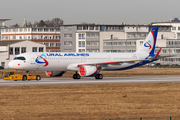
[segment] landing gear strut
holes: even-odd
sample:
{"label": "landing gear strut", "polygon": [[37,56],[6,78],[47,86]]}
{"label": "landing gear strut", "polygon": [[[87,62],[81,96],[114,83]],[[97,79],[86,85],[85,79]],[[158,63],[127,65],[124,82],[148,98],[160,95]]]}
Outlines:
{"label": "landing gear strut", "polygon": [[80,79],[81,77],[77,72],[73,75],[73,79]]}
{"label": "landing gear strut", "polygon": [[103,75],[102,74],[98,74],[94,77],[97,79],[103,79]]}

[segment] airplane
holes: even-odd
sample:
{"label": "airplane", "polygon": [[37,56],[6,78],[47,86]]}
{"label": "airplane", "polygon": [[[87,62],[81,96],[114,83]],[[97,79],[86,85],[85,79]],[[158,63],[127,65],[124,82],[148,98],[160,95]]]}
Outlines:
{"label": "airplane", "polygon": [[103,75],[99,73],[101,72],[99,71],[108,71],[123,70],[130,69],[144,65],[155,61],[163,57],[159,55],[161,48],[160,49],[157,54],[154,54],[155,50],[156,41],[158,32],[158,27],[152,27],[152,28],[141,47],[135,52],[133,53],[90,53],[84,52],[86,53],[64,52],[32,52],[20,54],[16,56],[13,60],[8,63],[9,67],[13,69],[19,70],[23,70],[28,72],[31,71],[45,71],[46,75],[54,77],[61,76],[67,71],[74,71],[73,79],[79,79],[82,77],[94,77],[97,79],[103,79]]}

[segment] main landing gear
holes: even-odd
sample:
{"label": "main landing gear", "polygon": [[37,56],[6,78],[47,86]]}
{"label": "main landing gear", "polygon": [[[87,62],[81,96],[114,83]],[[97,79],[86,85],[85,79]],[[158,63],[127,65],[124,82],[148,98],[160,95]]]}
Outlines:
{"label": "main landing gear", "polygon": [[[80,79],[81,77],[77,72],[73,75],[73,79]],[[103,75],[101,74],[97,74],[95,77],[95,79],[103,79]]]}
{"label": "main landing gear", "polygon": [[80,79],[81,77],[77,72],[73,75],[73,79]]}
{"label": "main landing gear", "polygon": [[103,79],[103,75],[101,74],[97,74],[95,77],[95,79]]}

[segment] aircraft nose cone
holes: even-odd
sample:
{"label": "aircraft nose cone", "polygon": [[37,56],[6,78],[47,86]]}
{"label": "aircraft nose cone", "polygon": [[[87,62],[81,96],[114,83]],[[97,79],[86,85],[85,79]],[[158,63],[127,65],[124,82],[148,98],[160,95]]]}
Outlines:
{"label": "aircraft nose cone", "polygon": [[13,63],[13,61],[10,61],[8,65],[10,69],[11,68],[14,68],[15,67]]}

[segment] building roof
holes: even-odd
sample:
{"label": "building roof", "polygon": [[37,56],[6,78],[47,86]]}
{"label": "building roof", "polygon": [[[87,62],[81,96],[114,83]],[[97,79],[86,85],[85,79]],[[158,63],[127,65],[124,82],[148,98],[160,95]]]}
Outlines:
{"label": "building roof", "polygon": [[10,20],[12,19],[0,19],[0,21],[5,21]]}
{"label": "building roof", "polygon": [[13,44],[18,42],[22,42],[22,40],[18,41],[0,41],[0,46],[7,46],[9,44]]}

